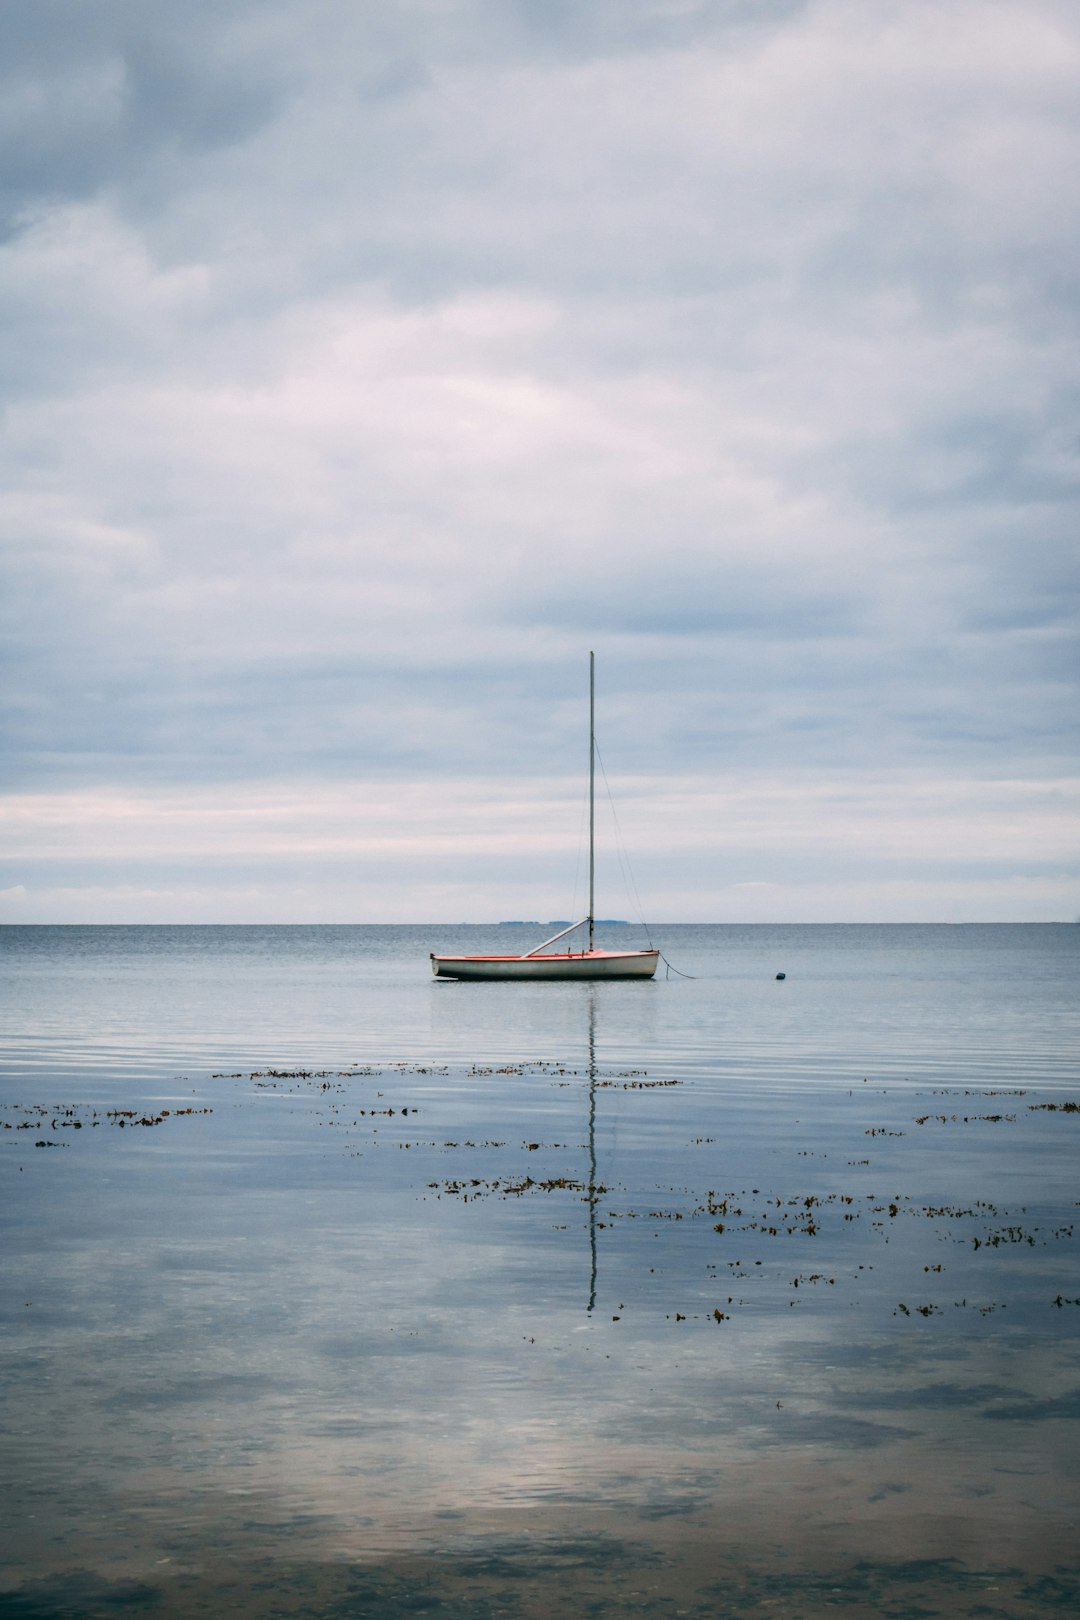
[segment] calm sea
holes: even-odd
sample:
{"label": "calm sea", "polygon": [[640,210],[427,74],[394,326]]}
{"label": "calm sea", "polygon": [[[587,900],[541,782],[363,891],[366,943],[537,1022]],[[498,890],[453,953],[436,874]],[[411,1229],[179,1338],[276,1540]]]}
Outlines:
{"label": "calm sea", "polygon": [[1080,926],[668,927],[656,932],[670,969],[648,984],[455,985],[430,978],[428,951],[530,948],[536,929],[417,927],[0,928],[3,1448],[1,1609],[6,1616],[478,1616],[1039,1616],[1079,1612],[1080,1396]]}

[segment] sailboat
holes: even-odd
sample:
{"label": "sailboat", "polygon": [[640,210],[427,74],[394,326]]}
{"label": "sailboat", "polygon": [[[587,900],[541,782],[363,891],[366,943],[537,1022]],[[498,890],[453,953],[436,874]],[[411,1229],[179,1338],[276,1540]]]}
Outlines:
{"label": "sailboat", "polygon": [[[660,953],[655,949],[629,951],[596,949],[594,942],[595,808],[595,655],[590,651],[589,707],[590,717],[589,786],[589,915],[545,940],[524,955],[482,955],[448,956],[429,953],[434,977],[458,980],[482,980],[649,979],[655,975]],[[580,929],[587,929],[587,943],[578,951],[551,952],[548,948]]]}

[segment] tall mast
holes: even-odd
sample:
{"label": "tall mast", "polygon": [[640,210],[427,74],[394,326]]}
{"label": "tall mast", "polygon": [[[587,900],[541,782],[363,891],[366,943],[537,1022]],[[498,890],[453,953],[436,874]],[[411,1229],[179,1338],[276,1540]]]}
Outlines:
{"label": "tall mast", "polygon": [[594,800],[595,770],[595,659],[594,652],[590,651],[590,738],[589,761],[589,894],[588,917],[588,948],[591,953],[593,947],[594,919]]}

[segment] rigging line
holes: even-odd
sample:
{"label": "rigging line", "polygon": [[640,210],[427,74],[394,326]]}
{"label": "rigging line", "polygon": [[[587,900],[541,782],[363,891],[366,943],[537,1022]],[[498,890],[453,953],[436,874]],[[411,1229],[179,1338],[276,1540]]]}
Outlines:
{"label": "rigging line", "polygon": [[569,914],[576,917],[579,912],[579,891],[587,826],[588,808],[588,791],[586,786],[582,794],[573,886],[573,896]]}
{"label": "rigging line", "polygon": [[[599,745],[594,743],[596,755],[608,800],[615,831],[615,847],[623,878],[637,911],[638,920],[651,942],[651,930],[644,916],[644,912],[620,826],[618,816]],[[672,973],[689,980],[697,980],[703,976],[688,974],[674,966],[664,954],[660,952],[660,959],[664,962],[668,978]],[[711,976],[719,979],[720,975]]]}
{"label": "rigging line", "polygon": [[625,885],[636,909],[638,921],[644,930],[647,937],[651,939],[651,930],[646,920],[622,834],[614,801],[599,748],[597,744],[596,754],[608,799],[615,831],[615,844],[616,852]]}
{"label": "rigging line", "polygon": [[610,805],[615,833],[615,843],[616,853],[623,879],[624,886],[633,903],[639,923],[651,944],[651,929],[646,919],[632,868],[608,782],[605,774],[604,779]]}

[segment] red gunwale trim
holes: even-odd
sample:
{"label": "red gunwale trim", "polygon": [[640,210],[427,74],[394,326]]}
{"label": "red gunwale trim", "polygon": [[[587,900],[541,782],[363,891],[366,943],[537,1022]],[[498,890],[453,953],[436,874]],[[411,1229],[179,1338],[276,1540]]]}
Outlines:
{"label": "red gunwale trim", "polygon": [[575,953],[551,953],[528,955],[468,955],[464,956],[431,954],[435,961],[500,962],[561,962],[617,958],[621,959],[659,956],[659,950],[625,951],[614,951],[595,950]]}

